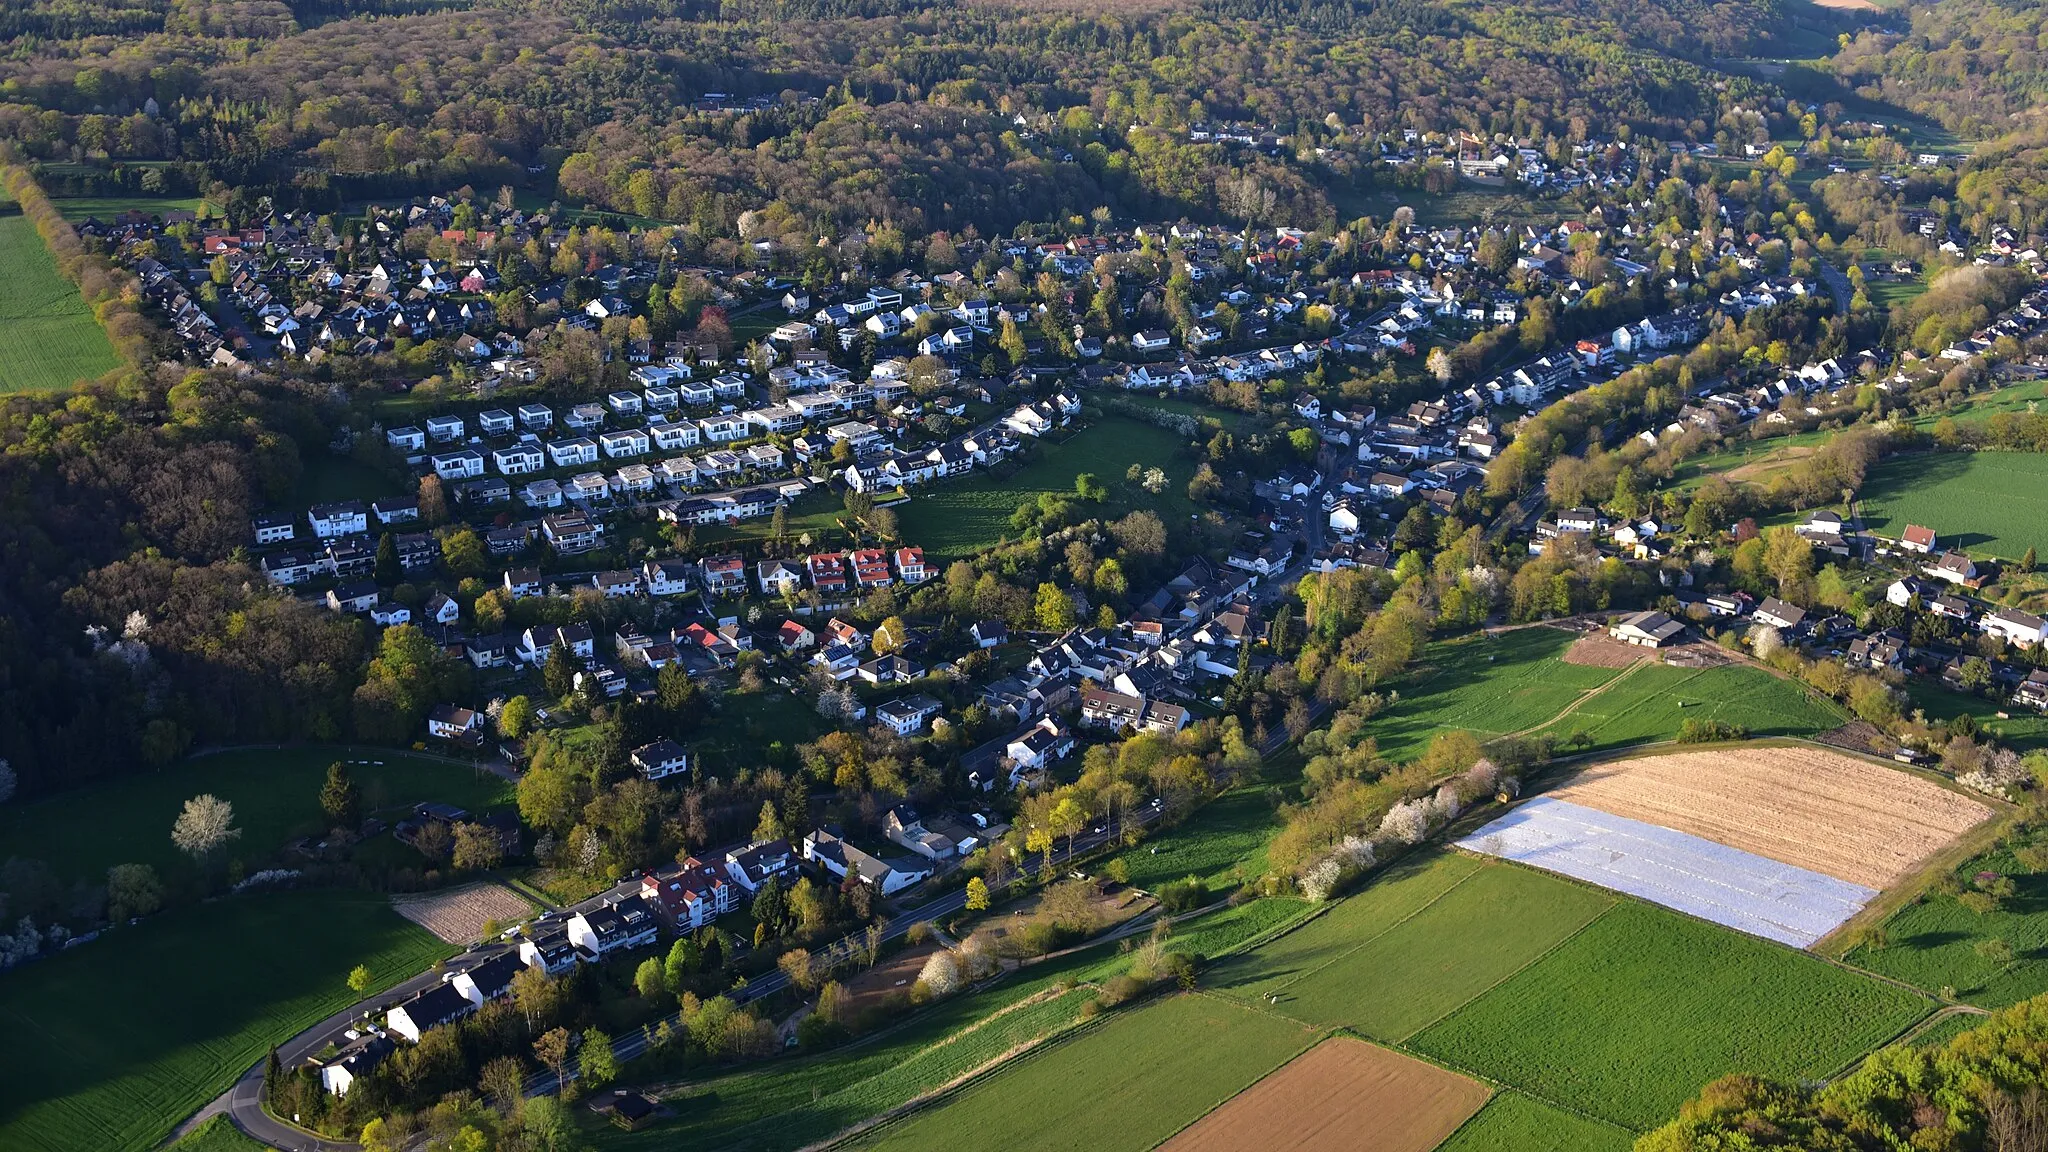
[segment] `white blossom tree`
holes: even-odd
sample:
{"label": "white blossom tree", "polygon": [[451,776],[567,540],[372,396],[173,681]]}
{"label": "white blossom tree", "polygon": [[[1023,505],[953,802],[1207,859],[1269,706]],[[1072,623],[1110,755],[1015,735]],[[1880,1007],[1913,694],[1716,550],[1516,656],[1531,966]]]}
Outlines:
{"label": "white blossom tree", "polygon": [[234,815],[232,803],[209,794],[201,794],[186,802],[172,829],[171,836],[175,846],[201,863],[242,833],[233,826]]}

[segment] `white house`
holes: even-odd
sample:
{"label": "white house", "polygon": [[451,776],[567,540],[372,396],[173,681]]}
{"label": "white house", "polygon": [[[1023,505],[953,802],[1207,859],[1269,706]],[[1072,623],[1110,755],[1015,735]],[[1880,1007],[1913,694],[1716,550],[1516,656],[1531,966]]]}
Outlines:
{"label": "white house", "polygon": [[368,511],[360,501],[349,500],[340,502],[313,505],[308,511],[308,523],[317,538],[326,539],[367,532]]}
{"label": "white house", "polygon": [[628,458],[646,455],[650,449],[650,438],[646,431],[637,428],[606,431],[600,434],[600,443],[605,456],[613,458]]}
{"label": "white house", "polygon": [[546,450],[554,467],[561,468],[592,465],[598,461],[598,449],[596,443],[588,438],[578,437],[571,439],[551,442],[546,445]]}
{"label": "white house", "polygon": [[942,711],[942,703],[926,694],[917,694],[893,700],[879,707],[874,715],[900,737],[909,737],[922,730],[929,719]]}
{"label": "white house", "polygon": [[386,1024],[391,1032],[417,1043],[426,1031],[451,1023],[475,1010],[476,1005],[450,984],[443,983],[428,988],[387,1013]]}
{"label": "white house", "polygon": [[567,932],[569,940],[578,947],[601,956],[609,952],[644,947],[655,942],[658,932],[658,920],[640,896],[629,896],[590,911],[576,914],[568,921]]}
{"label": "white house", "polygon": [[843,840],[828,830],[821,829],[808,834],[803,842],[803,857],[829,875],[842,879],[852,874],[884,896],[892,895],[931,876],[932,868],[906,861],[892,862],[873,856]]}
{"label": "white house", "polygon": [[523,475],[541,471],[547,465],[544,451],[535,444],[523,443],[493,450],[492,463],[499,473],[506,476]]}
{"label": "white house", "polygon": [[466,449],[448,453],[437,453],[430,458],[430,464],[437,476],[448,481],[472,479],[484,475],[485,465],[483,456],[477,451]]}
{"label": "white house", "polygon": [[654,596],[665,596],[678,595],[686,592],[691,588],[690,574],[695,568],[694,562],[684,559],[652,560],[644,562],[642,571],[648,594]]}
{"label": "white house", "polygon": [[2041,618],[2016,609],[2003,608],[1983,616],[1979,624],[1980,630],[2000,637],[2014,645],[2029,646],[2041,643],[2048,635],[2048,624]]}
{"label": "white house", "polygon": [[631,752],[629,758],[633,766],[649,780],[659,780],[675,775],[688,773],[689,767],[689,758],[686,750],[671,740],[664,738],[635,749]]}

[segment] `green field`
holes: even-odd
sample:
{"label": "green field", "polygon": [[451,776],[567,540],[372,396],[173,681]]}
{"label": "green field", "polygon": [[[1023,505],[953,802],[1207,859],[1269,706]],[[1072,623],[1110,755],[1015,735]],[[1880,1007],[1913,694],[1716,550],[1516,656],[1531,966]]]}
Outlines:
{"label": "green field", "polygon": [[1591,690],[1602,686],[1617,674],[1616,670],[1563,663],[1559,658],[1577,636],[1556,628],[1538,626],[1432,645],[1419,668],[1400,685],[1400,701],[1374,720],[1369,729],[1386,755],[1397,760],[1412,758],[1443,728],[1461,728],[1488,739],[1542,725]]}
{"label": "green field", "polygon": [[106,222],[131,210],[139,210],[154,216],[176,210],[191,210],[204,219],[209,213],[205,201],[198,197],[173,198],[137,195],[131,196],[81,197],[51,198],[66,220],[81,221],[92,216]]}
{"label": "green field", "polygon": [[[1956,872],[1966,884],[1981,872],[1994,872],[2012,879],[2018,892],[1994,910],[1980,913],[1967,909],[1956,897],[1930,892],[1899,910],[1886,922],[1884,946],[1860,945],[1848,955],[1850,963],[1930,991],[1952,988],[1958,999],[1987,1008],[2003,1007],[2048,991],[2048,873],[2030,872],[2004,847],[1965,862]],[[1978,955],[1979,944],[2000,939],[2011,949],[2010,962]],[[2036,836],[2036,842],[2048,846],[2048,836]]]}
{"label": "green field", "polygon": [[1313,1025],[1350,1027],[1374,1039],[1398,1043],[1419,1032],[1533,962],[1612,907],[1617,900],[1610,894],[1529,869],[1493,864],[1474,872],[1422,909],[1295,980],[1278,986],[1275,1011]]}
{"label": "green field", "polygon": [[1943,546],[2017,561],[2029,548],[2048,548],[2048,455],[2010,452],[1929,453],[1893,457],[1871,468],[1858,495],[1865,526],[1880,534],[1898,537],[1909,523],[1934,528]]}
{"label": "green field", "polygon": [[[2011,712],[2002,704],[1977,696],[1948,689],[1935,680],[1925,677],[1911,677],[1904,686],[1914,710],[1924,711],[1927,721],[1944,723],[1966,713],[1975,719],[1980,733],[2016,750],[2024,752],[2048,747],[2048,715],[2023,710]],[[1998,717],[2001,711],[2007,712],[2005,718]]]}
{"label": "green field", "polygon": [[1180,994],[1118,1015],[1070,1040],[1032,1054],[930,1108],[886,1128],[855,1147],[894,1152],[926,1152],[934,1148],[1000,1147],[1017,1150],[1085,1148],[1102,1152],[1147,1150],[1305,1049],[1315,1034],[1300,1026],[1213,996]]}
{"label": "green field", "polygon": [[1634,1134],[1624,1129],[1567,1112],[1511,1090],[1496,1094],[1482,1110],[1437,1148],[1437,1152],[1628,1152],[1634,1142]]}
{"label": "green field", "polygon": [[1928,290],[1929,284],[1923,280],[1887,279],[1876,281],[1866,281],[1865,294],[1873,304],[1888,309],[1901,307],[1912,302]]}
{"label": "green field", "polygon": [[2024,380],[1988,391],[1975,393],[1947,409],[1928,412],[1914,418],[1912,422],[1918,428],[1929,429],[1945,417],[1959,424],[1975,424],[1987,422],[1992,416],[2005,413],[2029,413],[2048,400],[2048,380]]}
{"label": "green field", "polygon": [[1151,889],[1192,876],[1200,878],[1214,890],[1223,890],[1256,878],[1262,871],[1263,851],[1280,824],[1269,789],[1243,788],[1221,795],[1200,808],[1184,822],[1142,842],[1122,856],[1129,870],[1130,882],[1141,888]]}
{"label": "green field", "polygon": [[186,760],[160,772],[128,777],[95,787],[75,790],[32,804],[0,808],[0,840],[5,855],[42,860],[63,880],[99,880],[109,866],[122,863],[148,863],[167,876],[183,875],[191,865],[171,844],[169,832],[186,799],[209,792],[233,803],[241,835],[231,851],[249,861],[267,860],[288,839],[325,832],[317,798],[328,765],[335,760],[381,760],[383,765],[354,764],[350,771],[363,790],[365,809],[399,810],[427,800],[444,801],[474,810],[511,803],[511,785],[503,779],[462,766],[386,750],[306,747],[291,749],[229,752]]}
{"label": "green field", "polygon": [[1607,749],[1674,738],[1684,719],[1714,719],[1741,725],[1755,735],[1803,735],[1838,726],[1845,718],[1839,709],[1792,682],[1746,664],[1701,670],[1646,663],[1626,672],[1565,663],[1560,658],[1576,637],[1562,630],[1538,626],[1432,645],[1412,679],[1400,686],[1400,700],[1370,723],[1382,752],[1396,760],[1412,759],[1444,728],[1464,729],[1485,740],[1512,733],[1535,731],[1561,739],[1580,729],[1592,737],[1594,748]]}
{"label": "green field", "polygon": [[1839,726],[1849,718],[1838,706],[1795,682],[1750,665],[1730,665],[1706,670],[1644,664],[1625,674],[1607,690],[1590,699],[1548,731],[1560,737],[1581,729],[1592,737],[1592,749],[1609,749],[1674,738],[1685,720],[1712,720],[1740,726],[1756,737],[1808,735]]}
{"label": "green field", "polygon": [[18,213],[11,201],[4,201],[5,216],[0,216],[0,393],[68,388],[79,380],[95,378],[119,366],[113,347],[75,286],[59,274],[53,257],[30,221]]}
{"label": "green field", "polygon": [[1828,1075],[1900,1032],[1930,1008],[1928,1000],[1815,958],[1645,904],[1624,900],[1560,947],[1414,1039],[1415,1049],[1453,1065],[1625,1126],[1643,1129],[1665,1121],[1709,1080],[1741,1070],[1791,1080]]}
{"label": "green field", "polygon": [[151,1149],[185,1117],[225,1089],[272,1046],[355,1001],[345,977],[360,962],[388,985],[447,957],[451,949],[392,911],[382,897],[330,891],[310,891],[225,899],[168,913],[50,959],[10,972],[0,984],[1,1075],[9,1090],[0,1096],[0,1146],[18,1152],[110,1152]]}
{"label": "green field", "polygon": [[[898,510],[903,538],[923,547],[931,559],[945,561],[974,554],[1016,534],[1008,521],[1018,505],[1047,493],[1073,497],[1075,476],[1092,472],[1110,487],[1110,500],[1099,508],[1088,506],[1088,513],[1115,516],[1138,506],[1156,510],[1170,523],[1190,513],[1184,490],[1196,467],[1176,434],[1136,420],[1112,415],[1102,418],[1059,444],[1048,438],[1037,445],[1035,457],[1006,480],[980,471],[963,480],[942,482],[921,490]],[[1163,495],[1154,496],[1125,483],[1125,473],[1132,464],[1164,469],[1170,481]]]}

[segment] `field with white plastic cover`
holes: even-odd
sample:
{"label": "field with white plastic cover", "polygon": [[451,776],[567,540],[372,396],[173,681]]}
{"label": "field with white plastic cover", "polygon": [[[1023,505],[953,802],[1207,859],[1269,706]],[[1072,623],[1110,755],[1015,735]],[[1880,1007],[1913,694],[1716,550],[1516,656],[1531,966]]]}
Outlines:
{"label": "field with white plastic cover", "polygon": [[1718,924],[1800,948],[1808,948],[1851,917],[1879,893],[1874,890],[1697,837],[1560,800],[1538,796],[1458,842],[1458,847],[1534,866],[1656,903]]}

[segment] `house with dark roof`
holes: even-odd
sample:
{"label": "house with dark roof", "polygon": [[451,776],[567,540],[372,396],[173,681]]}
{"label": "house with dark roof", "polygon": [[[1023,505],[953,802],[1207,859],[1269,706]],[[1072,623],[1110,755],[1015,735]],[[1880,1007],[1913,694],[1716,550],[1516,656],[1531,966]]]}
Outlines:
{"label": "house with dark roof", "polygon": [[387,1013],[386,1022],[389,1030],[417,1044],[426,1031],[452,1022],[474,1011],[477,1005],[449,983],[443,983],[424,990]]}
{"label": "house with dark roof", "polygon": [[659,921],[645,901],[635,894],[586,912],[578,913],[569,920],[567,930],[570,941],[581,948],[601,956],[610,952],[648,946],[656,941]]}

